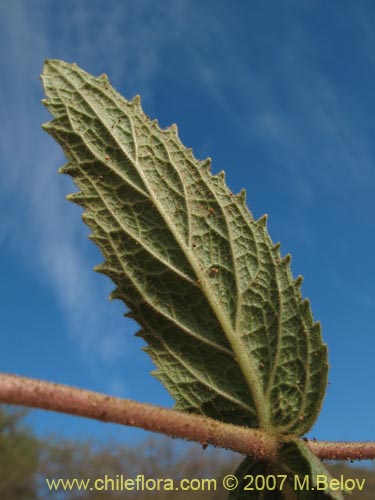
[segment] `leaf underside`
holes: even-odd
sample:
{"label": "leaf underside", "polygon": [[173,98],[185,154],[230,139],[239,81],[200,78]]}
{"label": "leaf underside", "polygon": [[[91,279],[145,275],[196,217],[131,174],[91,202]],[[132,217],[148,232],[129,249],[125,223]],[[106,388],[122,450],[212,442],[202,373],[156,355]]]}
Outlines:
{"label": "leaf underside", "polygon": [[42,78],[47,98],[44,103],[55,119],[43,126],[61,145],[69,162],[59,171],[72,177],[80,191],[67,197],[84,208],[83,220],[92,230],[91,237],[100,248],[105,260],[96,270],[110,277],[116,286],[111,298],[122,299],[129,309],[129,315],[141,325],[140,334],[148,344],[146,349],[157,367],[155,374],[174,397],[178,409],[206,415],[225,422],[261,428],[274,433],[302,435],[310,429],[320,410],[327,379],[327,350],[322,341],[319,323],[314,323],[308,301],[301,298],[301,278],[292,280],[289,255],[281,259],[278,245],[273,244],[267,232],[265,217],[255,221],[246,206],[244,191],[234,196],[225,184],[224,173],[210,174],[210,160],[199,161],[180,143],[175,125],[163,130],[142,111],[139,96],[129,102],[115,91],[105,75],[95,78],[75,65],[49,59],[45,65]]}
{"label": "leaf underside", "polygon": [[[317,500],[322,499],[343,500],[343,493],[335,489],[331,489],[329,485],[332,478],[329,472],[318,457],[314,455],[303,441],[299,439],[295,439],[284,444],[280,451],[280,456],[279,460],[281,468],[290,475],[293,486],[298,500]],[[300,480],[299,484],[302,485],[304,478],[309,477],[309,488],[296,488],[295,477],[299,476]],[[317,483],[320,475],[325,481]]]}

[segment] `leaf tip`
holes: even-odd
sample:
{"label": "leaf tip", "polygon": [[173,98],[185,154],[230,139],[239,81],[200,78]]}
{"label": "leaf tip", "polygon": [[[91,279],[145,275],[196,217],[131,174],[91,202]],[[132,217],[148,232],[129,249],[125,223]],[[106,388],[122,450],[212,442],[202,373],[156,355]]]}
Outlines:
{"label": "leaf tip", "polygon": [[[51,59],[46,58],[44,61],[43,68],[43,72],[44,74],[44,71],[53,65],[56,61],[57,60]],[[43,74],[42,75],[43,78]]]}

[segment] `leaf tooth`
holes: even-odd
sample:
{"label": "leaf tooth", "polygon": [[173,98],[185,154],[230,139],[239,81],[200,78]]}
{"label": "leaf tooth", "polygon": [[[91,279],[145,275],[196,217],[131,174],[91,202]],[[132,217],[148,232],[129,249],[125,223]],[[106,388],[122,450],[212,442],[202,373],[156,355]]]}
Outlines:
{"label": "leaf tooth", "polygon": [[[144,337],[146,332],[145,332],[143,328],[140,329],[136,332],[134,336],[137,337],[145,338]],[[142,350],[146,350],[144,351],[147,352],[146,349],[149,349],[149,346],[144,346],[143,345]]]}
{"label": "leaf tooth", "polygon": [[321,349],[322,332],[321,331],[321,323],[317,320],[312,326],[309,331],[309,336],[311,340],[311,344],[314,349],[317,345],[317,347]]}
{"label": "leaf tooth", "polygon": [[100,245],[106,242],[107,240],[107,238],[100,236],[95,232],[91,233],[88,236],[89,239],[98,245]]}
{"label": "leaf tooth", "polygon": [[136,315],[134,312],[135,311],[130,310],[124,313],[124,317],[128,318],[133,319],[135,320],[137,316]]}
{"label": "leaf tooth", "polygon": [[80,192],[73,193],[66,196],[66,198],[67,200],[76,204],[84,208],[86,207],[87,203],[86,204],[87,200],[86,197],[81,190]]}
{"label": "leaf tooth", "polygon": [[108,239],[108,235],[106,229],[108,228],[101,225],[100,226],[100,222],[95,218],[95,213],[89,208],[87,208],[82,214],[81,216],[84,223],[89,226],[89,228],[93,230],[93,235],[96,237]]}
{"label": "leaf tooth", "polygon": [[313,319],[310,304],[310,303],[309,299],[306,298],[302,300],[301,305],[301,314],[305,322],[305,323],[310,324],[313,322]]}
{"label": "leaf tooth", "polygon": [[[57,104],[62,104],[60,99],[56,98],[48,97],[49,98],[42,99],[41,102],[46,108],[48,111],[52,111],[52,110],[56,105]],[[45,129],[44,126],[46,124],[42,124],[42,128]]]}
{"label": "leaf tooth", "polygon": [[[160,369],[156,369],[150,372],[150,374],[158,380],[164,385],[168,378]],[[147,352],[152,358],[152,350],[148,351],[144,351]]]}
{"label": "leaf tooth", "polygon": [[58,171],[59,174],[69,175],[73,177],[79,172],[79,169],[76,164],[72,163],[73,162],[68,162],[59,168]]}
{"label": "leaf tooth", "polygon": [[163,132],[163,131],[159,125],[158,119],[154,118],[156,119],[151,120],[151,125],[158,129],[159,132]]}
{"label": "leaf tooth", "polygon": [[213,179],[217,181],[223,186],[228,187],[225,184],[225,173],[223,170],[212,176]]}
{"label": "leaf tooth", "polygon": [[258,224],[256,225],[263,229],[266,229],[267,225],[268,218],[268,214],[264,214],[254,223]]}
{"label": "leaf tooth", "polygon": [[267,234],[267,230],[268,214],[263,214],[255,223],[259,228],[262,231],[266,234]]}
{"label": "leaf tooth", "polygon": [[43,75],[44,77],[47,72],[60,67],[67,68],[69,69],[69,67],[78,68],[77,64],[73,62],[74,63],[68,63],[64,61],[58,59],[54,59],[46,58],[44,62],[44,68]]}
{"label": "leaf tooth", "polygon": [[244,209],[247,209],[246,204],[246,190],[244,189],[243,188],[240,192],[233,196],[234,200]]}
{"label": "leaf tooth", "polygon": [[133,98],[130,102],[130,104],[137,108],[141,109],[141,98],[139,94],[138,94],[133,97]]}
{"label": "leaf tooth", "polygon": [[278,261],[280,260],[280,250],[281,246],[280,242],[278,242],[272,246],[271,249],[272,254],[275,260]]}
{"label": "leaf tooth", "polygon": [[41,101],[43,105],[49,111],[55,116],[57,117],[63,114],[66,109],[66,107],[63,101],[57,96],[49,96],[48,98],[44,99]]}
{"label": "leaf tooth", "polygon": [[[145,352],[151,356],[151,358],[154,353],[154,350],[152,346],[148,344],[147,344],[141,348],[143,352]],[[136,337],[140,337],[141,338],[146,339],[147,335],[148,332],[143,329],[140,329],[135,335]],[[158,371],[157,367],[156,369],[149,373],[154,373]]]}
{"label": "leaf tooth", "polygon": [[42,129],[46,131],[50,135],[63,147],[62,143],[61,134],[67,135],[71,135],[72,136],[76,134],[73,131],[68,129],[64,120],[62,116],[60,117],[54,113],[56,118],[50,121],[42,124]]}
{"label": "leaf tooth", "polygon": [[49,133],[54,129],[54,122],[56,121],[55,119],[48,122],[43,123],[41,126],[42,129]]}
{"label": "leaf tooth", "polygon": [[108,264],[106,262],[102,262],[104,263],[99,264],[94,267],[94,271],[103,274],[107,273],[106,272],[109,268]]}
{"label": "leaf tooth", "polygon": [[189,156],[194,158],[193,152],[193,148],[189,147],[186,147],[185,150],[186,154]]}
{"label": "leaf tooth", "polygon": [[89,213],[88,212],[84,212],[82,215],[82,219],[90,228],[94,228],[97,227],[97,223],[95,217]]}
{"label": "leaf tooth", "polygon": [[280,259],[280,266],[286,267],[290,265],[291,261],[291,255],[289,253],[285,255],[285,256]]}
{"label": "leaf tooth", "polygon": [[[124,296],[120,289],[118,288],[116,288],[110,293],[109,298],[110,301],[115,300],[124,300]],[[125,316],[129,313],[127,313],[123,316]]]}
{"label": "leaf tooth", "polygon": [[300,275],[294,280],[293,284],[295,285],[295,287],[301,288],[300,287],[302,284],[303,280],[303,276],[301,275]]}
{"label": "leaf tooth", "polygon": [[118,275],[118,273],[117,269],[113,267],[106,261],[94,267],[94,271],[100,273],[98,274],[103,274],[110,277],[113,277]]}
{"label": "leaf tooth", "polygon": [[177,124],[173,123],[173,125],[172,123],[168,129],[167,129],[172,136],[178,139],[179,138],[178,133],[178,128]]}
{"label": "leaf tooth", "polygon": [[102,82],[106,83],[110,83],[108,76],[106,73],[103,73],[97,77],[97,80],[102,83]]}
{"label": "leaf tooth", "polygon": [[211,157],[207,157],[206,159],[199,162],[201,169],[207,172],[210,172],[212,164],[212,161]]}

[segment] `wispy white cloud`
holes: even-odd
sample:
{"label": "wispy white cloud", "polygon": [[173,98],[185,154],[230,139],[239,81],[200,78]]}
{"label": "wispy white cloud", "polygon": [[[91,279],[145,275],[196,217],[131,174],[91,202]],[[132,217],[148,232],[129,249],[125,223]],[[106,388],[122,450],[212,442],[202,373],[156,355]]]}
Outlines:
{"label": "wispy white cloud", "polygon": [[[39,73],[45,57],[58,57],[78,62],[89,70],[109,73],[114,81],[126,80],[128,85],[146,90],[149,78],[160,68],[159,52],[166,39],[166,32],[172,16],[178,16],[184,2],[153,2],[155,8],[150,10],[150,2],[142,0],[135,2],[111,2],[110,6],[99,3],[91,9],[85,2],[71,2],[60,6],[56,26],[52,25],[48,2],[40,2],[32,5],[25,0],[20,0],[7,5],[1,4],[0,11],[3,16],[2,34],[3,50],[1,54],[4,76],[1,83],[2,96],[0,112],[7,126],[0,136],[0,148],[2,160],[0,192],[7,215],[0,232],[0,243],[17,255],[38,277],[48,283],[64,313],[72,341],[77,343],[86,364],[99,379],[103,378],[102,370],[124,358],[128,349],[125,330],[135,331],[137,327],[119,313],[125,308],[115,303],[110,307],[104,300],[112,288],[109,282],[93,273],[91,267],[102,260],[90,242],[84,240],[84,227],[80,219],[77,207],[69,206],[63,197],[74,189],[69,181],[57,176],[56,170],[64,161],[62,154],[40,128],[40,123],[48,118],[39,103],[40,90]],[[108,385],[120,387],[114,371],[107,379]],[[13,59],[7,73],[7,57]]]}

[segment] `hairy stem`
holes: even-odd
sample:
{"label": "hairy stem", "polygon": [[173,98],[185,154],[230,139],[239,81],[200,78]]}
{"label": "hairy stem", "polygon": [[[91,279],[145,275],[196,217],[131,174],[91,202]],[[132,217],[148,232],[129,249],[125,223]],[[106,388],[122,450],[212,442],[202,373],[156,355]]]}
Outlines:
{"label": "hairy stem", "polygon": [[[103,394],[55,383],[7,374],[0,374],[0,402],[48,410],[90,418],[102,421],[137,427],[175,437],[228,449],[264,460],[274,461],[277,451],[277,441],[275,437],[259,430],[241,427],[223,423],[203,416],[167,409],[152,405],[114,397]],[[309,448],[321,459],[347,460],[375,459],[375,442],[364,442],[358,443],[308,441]]]}

